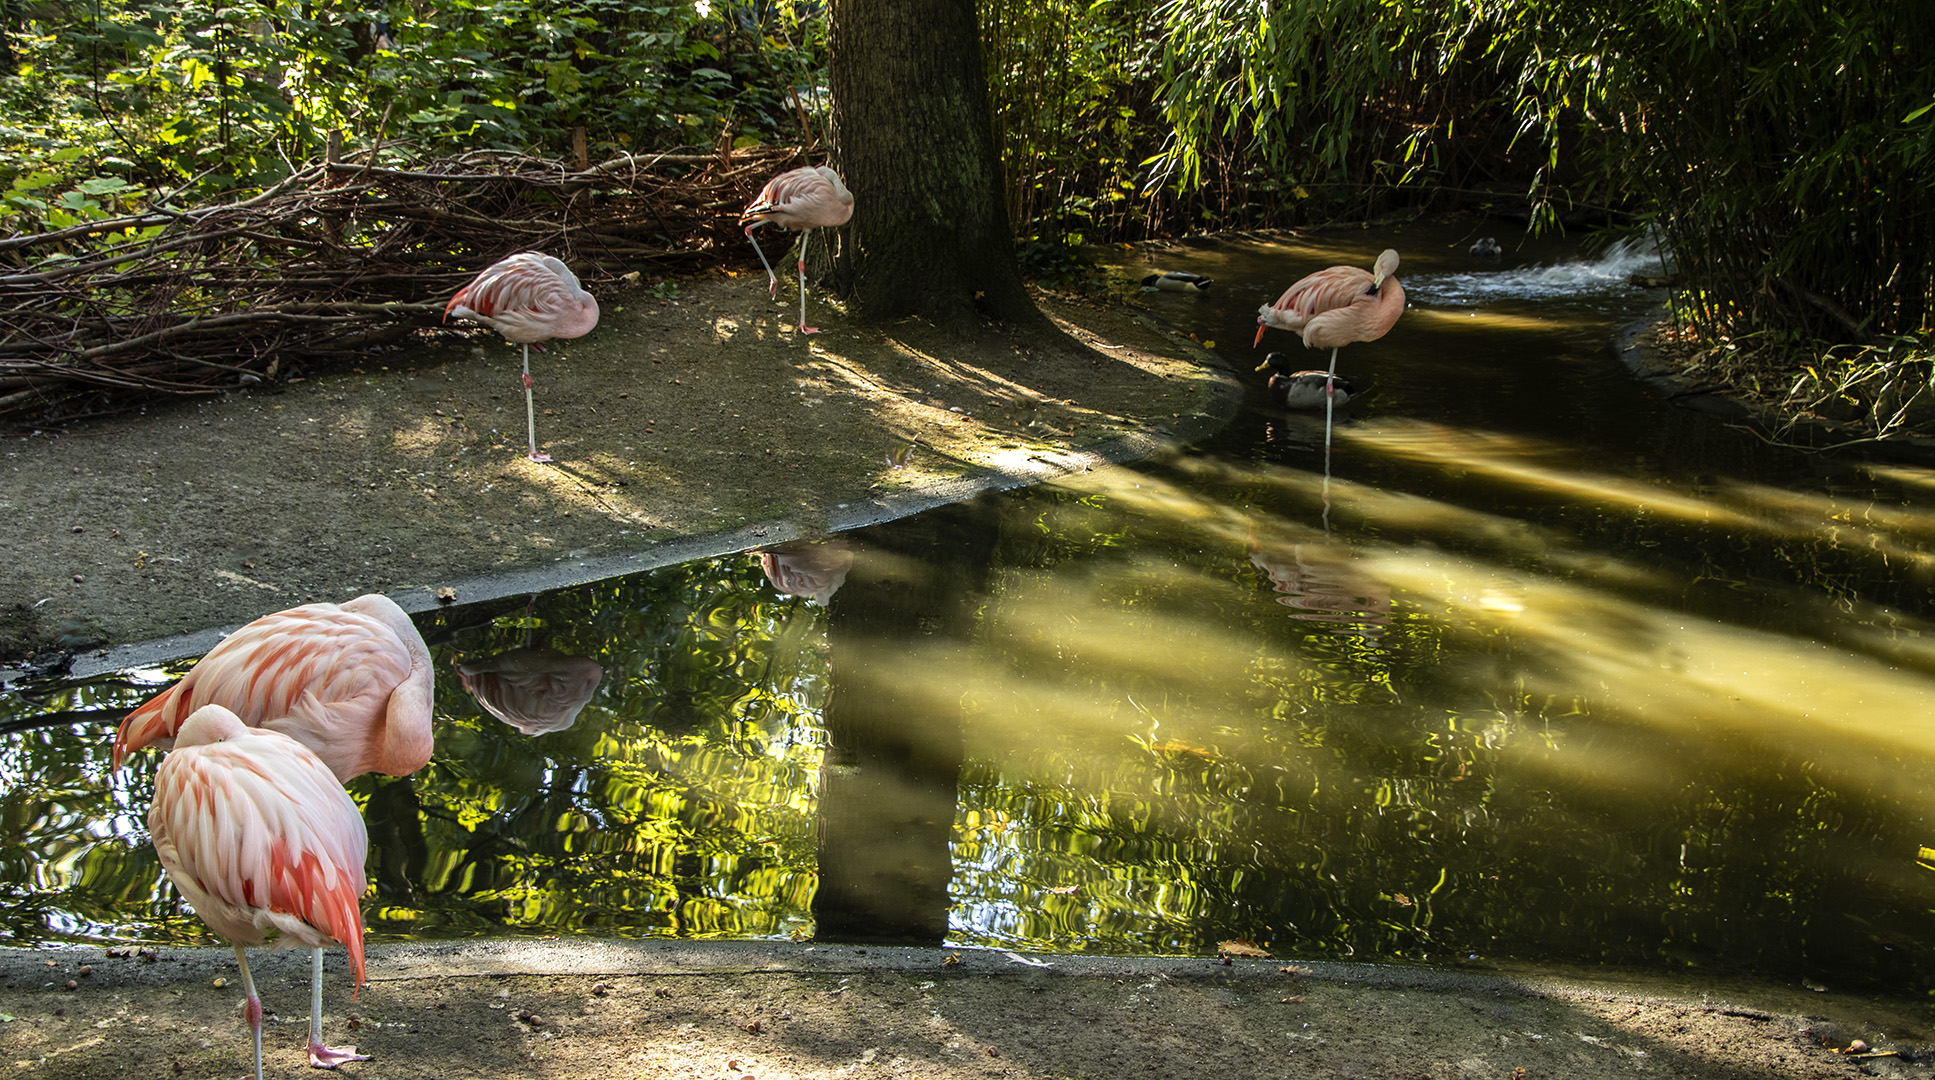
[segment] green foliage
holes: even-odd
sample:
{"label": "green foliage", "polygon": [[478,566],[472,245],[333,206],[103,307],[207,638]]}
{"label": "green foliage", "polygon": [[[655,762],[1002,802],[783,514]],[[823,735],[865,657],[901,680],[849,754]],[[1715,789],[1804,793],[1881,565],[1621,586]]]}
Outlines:
{"label": "green foliage", "polygon": [[[1935,8],[1872,1],[1750,0],[1726,6],[1573,0],[1505,5],[1469,0],[993,0],[980,6],[995,126],[1015,234],[1033,263],[1054,274],[1080,244],[1183,232],[1370,217],[1401,205],[1528,204],[1539,223],[1616,220],[1659,230],[1691,283],[1676,308],[1709,344],[1751,339],[1806,351],[1819,341],[1869,347],[1928,334],[1934,307],[1935,70],[1918,59],[1935,30]],[[304,5],[108,0],[84,8],[0,8],[10,69],[0,81],[0,222],[16,233],[65,228],[176,200],[268,186],[322,153],[335,132],[349,151],[501,150],[567,157],[580,131],[589,156],[676,146],[816,140],[825,116],[826,8],[806,1],[638,4],[607,0],[459,0],[428,15],[398,0],[379,10],[341,0]]]}
{"label": "green foliage", "polygon": [[1419,200],[1476,185],[1484,195],[1518,192],[1523,183],[1499,184],[1498,174],[1522,167],[1511,148],[1512,116],[1492,62],[1453,63],[1465,45],[1449,31],[1457,4],[1426,6],[1383,0],[1345,0],[1292,4],[1239,0],[1187,3],[1176,0],[1014,0],[984,6],[997,124],[1011,174],[1011,201],[1022,239],[1078,234],[1085,239],[1119,239],[1181,231],[1289,224],[1381,211],[1404,186]]}
{"label": "green foliage", "polygon": [[797,124],[811,118],[797,87],[819,85],[825,57],[823,22],[789,1],[753,9],[734,3],[711,16],[690,3],[645,5],[608,0],[459,0],[425,15],[400,0],[373,10],[365,3],[325,0],[295,8],[265,0],[165,5],[149,0],[108,0],[74,11],[39,6],[0,17],[17,64],[0,79],[0,103],[11,122],[0,126],[0,187],[10,228],[36,231],[119,209],[150,194],[192,186],[202,195],[266,187],[324,153],[334,132],[348,151],[401,144],[400,153],[508,150],[564,158],[582,127],[589,155],[709,144],[728,128],[745,141],[798,137]]}
{"label": "green foliage", "polygon": [[997,142],[1008,170],[1010,211],[1021,242],[1055,247],[1124,233],[1139,214],[1139,159],[1146,129],[1141,120],[1149,87],[1137,75],[1144,63],[1147,4],[1139,0],[998,0],[981,6]]}
{"label": "green foliage", "polygon": [[1786,357],[1796,397],[1819,407],[1856,405],[1857,420],[1882,436],[1911,419],[1933,374],[1926,339],[1935,320],[1935,227],[1926,209],[1935,195],[1935,72],[1921,58],[1935,27],[1935,8],[1877,2],[1832,5],[1819,0],[1750,0],[1721,7],[1687,4],[1613,6],[1564,0],[1488,11],[1490,51],[1514,76],[1523,134],[1545,146],[1550,163],[1569,155],[1630,195],[1666,240],[1688,285],[1675,307],[1707,349]]}

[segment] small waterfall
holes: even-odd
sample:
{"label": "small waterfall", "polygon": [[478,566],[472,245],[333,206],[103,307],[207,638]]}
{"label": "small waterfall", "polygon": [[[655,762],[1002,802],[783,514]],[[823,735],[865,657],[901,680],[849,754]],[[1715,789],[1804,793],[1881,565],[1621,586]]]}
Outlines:
{"label": "small waterfall", "polygon": [[1474,257],[1472,268],[1455,272],[1421,273],[1401,277],[1411,300],[1436,307],[1474,306],[1502,300],[1556,299],[1628,293],[1634,289],[1631,279],[1634,274],[1657,275],[1671,271],[1671,259],[1650,236],[1619,240],[1592,258],[1547,265],[1513,266],[1510,253],[1486,266]]}

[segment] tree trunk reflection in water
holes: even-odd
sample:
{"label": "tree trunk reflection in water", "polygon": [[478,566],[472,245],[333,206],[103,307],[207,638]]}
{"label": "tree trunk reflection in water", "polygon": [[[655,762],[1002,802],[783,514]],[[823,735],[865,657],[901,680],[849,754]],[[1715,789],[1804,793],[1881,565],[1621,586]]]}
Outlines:
{"label": "tree trunk reflection in water", "polygon": [[829,740],[822,768],[815,918],[820,939],[939,944],[948,930],[950,851],[958,778],[963,756],[959,689],[948,682],[972,634],[973,617],[986,590],[994,531],[984,502],[933,511],[867,531],[868,546],[858,549],[845,583],[831,599],[829,612],[830,686],[824,717]]}

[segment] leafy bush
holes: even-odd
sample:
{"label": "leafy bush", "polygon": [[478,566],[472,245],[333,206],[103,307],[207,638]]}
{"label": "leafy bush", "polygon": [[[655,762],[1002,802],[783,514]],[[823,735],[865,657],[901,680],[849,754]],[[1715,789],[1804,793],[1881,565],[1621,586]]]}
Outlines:
{"label": "leafy bush", "polygon": [[36,230],[152,192],[201,194],[267,187],[323,154],[334,136],[348,150],[394,144],[399,155],[486,149],[568,158],[581,128],[586,155],[709,144],[729,130],[742,142],[797,138],[813,94],[794,89],[823,83],[824,31],[809,6],[786,0],[721,4],[717,13],[688,4],[639,4],[610,0],[458,0],[431,8],[395,0],[382,10],[343,0],[318,0],[298,7],[261,0],[161,4],[151,0],[103,0],[84,9],[53,5],[0,9],[12,69],[0,82],[0,99],[13,123],[0,127],[0,184],[14,229]]}

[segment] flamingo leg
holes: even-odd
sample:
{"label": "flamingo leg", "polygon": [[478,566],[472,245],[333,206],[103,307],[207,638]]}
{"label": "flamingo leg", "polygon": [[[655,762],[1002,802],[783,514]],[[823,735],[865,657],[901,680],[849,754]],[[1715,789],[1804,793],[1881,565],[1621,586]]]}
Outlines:
{"label": "flamingo leg", "polygon": [[524,352],[522,380],[527,401],[527,432],[529,443],[528,459],[537,463],[547,463],[553,460],[549,455],[539,453],[535,439],[535,421],[534,417],[533,382],[529,369],[528,361],[530,346],[525,344]]}
{"label": "flamingo leg", "polygon": [[755,222],[744,230],[769,277],[769,299],[776,299],[778,279],[770,263],[760,247],[754,234],[754,230],[765,222]]}
{"label": "flamingo leg", "polygon": [[799,328],[802,334],[812,334],[820,332],[818,328],[806,326],[805,318],[807,283],[806,276],[806,247],[812,230],[808,229],[802,232],[798,262],[798,267],[800,290],[800,313]]}
{"label": "flamingo leg", "polygon": [[1326,420],[1325,439],[1326,456],[1330,450],[1335,387],[1334,383],[1335,367],[1338,349],[1333,347],[1325,387]]}
{"label": "flamingo leg", "polygon": [[357,1054],[355,1046],[341,1047],[330,1047],[323,1044],[321,1037],[323,950],[315,947],[312,951],[312,996],[308,1046],[309,1062],[312,1067],[333,1069],[347,1061],[370,1060],[370,1055]]}
{"label": "flamingo leg", "polygon": [[262,1010],[259,998],[255,990],[243,947],[239,944],[233,944],[246,997],[245,1017],[251,1030],[254,1056],[254,1080],[263,1080],[262,1055]]}

